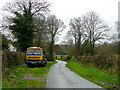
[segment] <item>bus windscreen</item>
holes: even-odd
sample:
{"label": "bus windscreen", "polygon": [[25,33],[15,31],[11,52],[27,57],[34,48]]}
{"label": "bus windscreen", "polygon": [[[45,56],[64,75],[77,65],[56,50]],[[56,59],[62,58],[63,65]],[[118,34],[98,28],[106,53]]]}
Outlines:
{"label": "bus windscreen", "polygon": [[27,49],[27,55],[40,55],[41,54],[41,50],[39,49]]}

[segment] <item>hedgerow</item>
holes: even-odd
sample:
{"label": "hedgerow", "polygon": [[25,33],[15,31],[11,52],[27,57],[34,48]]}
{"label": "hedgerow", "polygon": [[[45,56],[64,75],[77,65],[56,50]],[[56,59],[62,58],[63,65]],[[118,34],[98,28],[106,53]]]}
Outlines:
{"label": "hedgerow", "polygon": [[3,51],[2,54],[2,70],[3,74],[8,74],[9,73],[9,69],[12,69],[16,67],[17,66],[19,66],[25,62],[25,54],[20,52],[15,52],[7,51]]}
{"label": "hedgerow", "polygon": [[79,56],[77,60],[84,64],[92,65],[98,67],[98,68],[102,68],[108,70],[112,73],[117,73],[118,71],[119,66],[118,63],[118,59],[119,61],[118,57],[120,57],[120,55],[95,55],[93,56]]}

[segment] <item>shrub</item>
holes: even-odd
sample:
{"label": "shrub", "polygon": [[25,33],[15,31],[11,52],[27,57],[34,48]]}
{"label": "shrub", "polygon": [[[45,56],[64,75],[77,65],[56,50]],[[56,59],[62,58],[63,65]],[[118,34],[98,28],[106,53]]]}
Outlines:
{"label": "shrub", "polygon": [[70,55],[67,56],[63,59],[66,61],[73,59],[71,58],[74,58]]}
{"label": "shrub", "polygon": [[22,64],[23,63],[24,63],[25,58],[25,54],[24,53],[16,52],[7,51],[3,51],[2,56],[2,69],[4,74],[6,71],[7,70],[9,69],[7,68],[11,69]]}

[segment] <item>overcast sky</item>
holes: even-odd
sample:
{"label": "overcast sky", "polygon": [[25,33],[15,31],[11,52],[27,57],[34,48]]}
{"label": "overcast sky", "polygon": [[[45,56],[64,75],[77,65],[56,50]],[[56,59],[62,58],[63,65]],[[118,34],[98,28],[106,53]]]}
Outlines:
{"label": "overcast sky", "polygon": [[55,14],[58,18],[62,19],[65,23],[69,22],[70,19],[76,17],[78,17],[87,12],[92,10],[93,11],[94,11],[100,15],[102,19],[104,19],[105,22],[113,26],[114,22],[117,21],[118,11],[118,1],[120,0],[48,0],[50,1],[52,6],[51,7],[51,13]]}
{"label": "overcast sky", "polygon": [[[118,1],[120,1],[120,0],[48,0],[51,4],[51,14],[55,14],[57,18],[61,19],[65,24],[67,26],[66,31],[68,30],[69,20],[75,17],[83,16],[81,15],[84,14],[89,11],[91,11],[91,10],[96,12],[99,16],[100,14],[101,19],[103,19],[106,24],[107,24],[114,29],[115,23],[118,19]],[[7,2],[12,0],[0,0],[0,8],[2,8],[2,6]],[[0,12],[1,14],[1,10]]]}

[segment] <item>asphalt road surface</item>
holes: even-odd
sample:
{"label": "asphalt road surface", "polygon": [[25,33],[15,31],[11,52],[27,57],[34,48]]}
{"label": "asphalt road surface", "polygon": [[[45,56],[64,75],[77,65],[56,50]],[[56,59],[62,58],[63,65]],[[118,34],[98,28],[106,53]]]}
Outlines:
{"label": "asphalt road surface", "polygon": [[67,63],[63,61],[57,60],[56,59],[57,63],[52,66],[48,74],[48,78],[46,86],[48,88],[103,88],[99,86],[81,77],[76,74],[67,68],[66,65]]}

